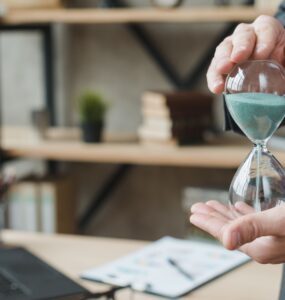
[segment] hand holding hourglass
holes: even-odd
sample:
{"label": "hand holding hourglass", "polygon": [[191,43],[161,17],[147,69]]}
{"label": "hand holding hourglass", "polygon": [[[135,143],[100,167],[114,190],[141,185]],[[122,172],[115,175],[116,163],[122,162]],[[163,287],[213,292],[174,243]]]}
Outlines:
{"label": "hand holding hourglass", "polygon": [[[260,193],[260,208],[252,202],[243,201],[231,202],[234,207],[234,214],[231,206],[226,206],[218,202],[213,200],[206,203],[197,203],[191,207],[192,215],[190,221],[195,225],[208,232],[221,241],[226,248],[231,249],[238,249],[244,252],[257,261],[263,263],[280,263],[285,261],[285,205],[281,205],[271,208],[270,207],[283,202],[283,192],[278,190],[278,185],[274,189],[281,197],[267,206],[263,204],[267,201],[263,201],[264,195]],[[224,40],[217,49],[207,74],[208,84],[211,91],[215,93],[221,93],[224,88],[226,75],[234,68],[236,64],[243,63],[249,59],[257,59],[261,60],[272,59],[283,65],[285,61],[285,31],[281,23],[272,17],[266,16],[260,16],[251,24],[240,24],[236,29],[233,34]],[[242,90],[242,92],[252,92],[269,93],[277,97],[282,95],[282,91],[276,91],[260,90]],[[267,136],[262,136],[261,140],[265,140],[275,131],[274,127],[269,126],[269,122],[267,122]],[[274,158],[274,164],[269,165],[273,169],[281,171],[281,178],[283,172],[278,162],[276,167]],[[252,155],[253,159],[248,161],[257,163],[257,155]],[[236,98],[229,88],[226,92],[234,96],[229,98]],[[247,130],[247,137],[255,133]],[[271,154],[269,154],[265,161],[271,161]],[[282,191],[284,182],[280,181],[280,187]],[[278,109],[276,114],[274,119],[277,120]],[[235,99],[231,99],[233,107]],[[234,90],[238,92],[237,88],[233,86]],[[266,124],[265,119],[260,122]],[[262,81],[262,76],[258,78],[257,79]],[[264,209],[264,211],[258,212],[255,211]],[[280,65],[276,68],[280,71]],[[252,195],[256,194],[256,188]],[[283,88],[284,84],[278,87]],[[279,122],[275,121],[275,126]],[[236,114],[235,119],[239,118]]]}
{"label": "hand holding hourglass", "polygon": [[285,72],[282,66],[271,60],[253,61],[255,60],[242,63],[233,68],[227,78],[225,89],[225,98],[227,107],[233,119],[244,133],[254,144],[254,148],[239,168],[232,181],[229,195],[230,205],[226,206],[216,201],[195,204],[191,209],[192,213],[191,222],[215,236],[229,249],[239,249],[260,262],[266,262],[277,263],[284,262],[285,232],[285,173],[283,168],[267,149],[266,144],[285,116]]}

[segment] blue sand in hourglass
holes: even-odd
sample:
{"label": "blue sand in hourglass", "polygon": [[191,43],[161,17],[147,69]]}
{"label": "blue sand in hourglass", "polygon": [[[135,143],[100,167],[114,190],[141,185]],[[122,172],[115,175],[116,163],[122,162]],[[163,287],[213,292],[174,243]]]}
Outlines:
{"label": "blue sand in hourglass", "polygon": [[280,124],[285,114],[285,98],[282,96],[278,96],[273,94],[259,93],[240,93],[236,94],[230,94],[226,95],[226,103],[232,117],[242,130],[254,143],[266,140],[272,135]]}

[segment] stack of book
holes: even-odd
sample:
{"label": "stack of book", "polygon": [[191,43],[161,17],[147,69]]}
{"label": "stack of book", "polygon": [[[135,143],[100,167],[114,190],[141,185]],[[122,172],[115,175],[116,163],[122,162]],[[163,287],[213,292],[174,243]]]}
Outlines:
{"label": "stack of book", "polygon": [[272,9],[277,10],[278,6],[282,3],[281,2],[280,0],[270,0],[272,1],[264,0],[255,0],[255,6],[259,9]]}
{"label": "stack of book", "polygon": [[143,122],[138,131],[138,134],[141,141],[145,143],[154,143],[179,144],[181,145],[202,142],[205,131],[211,126],[212,114],[212,106],[213,100],[212,96],[204,93],[187,91],[171,92],[146,91],[142,97],[142,110]]}
{"label": "stack of book", "polygon": [[76,221],[75,216],[76,210],[74,192],[72,188],[72,182],[67,178],[56,178],[51,179],[47,178],[40,180],[31,178],[17,183],[11,190],[8,197],[8,206],[7,221],[9,229],[49,233],[75,233]]}

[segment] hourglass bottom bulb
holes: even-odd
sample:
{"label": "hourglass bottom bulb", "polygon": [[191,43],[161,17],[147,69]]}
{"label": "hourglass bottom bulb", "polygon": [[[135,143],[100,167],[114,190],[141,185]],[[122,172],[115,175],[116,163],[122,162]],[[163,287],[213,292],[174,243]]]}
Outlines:
{"label": "hourglass bottom bulb", "polygon": [[256,212],[266,210],[281,204],[281,203],[285,202],[285,174],[284,170],[280,164],[270,152],[265,148],[260,146],[260,150],[256,145],[250,153],[244,162],[237,171],[232,181],[229,192],[229,196],[230,206],[234,212],[234,213],[238,215],[256,211]]}

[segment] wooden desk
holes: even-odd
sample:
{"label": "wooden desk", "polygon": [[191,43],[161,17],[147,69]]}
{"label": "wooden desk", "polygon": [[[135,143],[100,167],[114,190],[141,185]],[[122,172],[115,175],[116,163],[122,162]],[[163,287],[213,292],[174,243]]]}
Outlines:
{"label": "wooden desk", "polygon": [[[88,282],[78,279],[78,274],[83,270],[103,264],[142,247],[148,243],[145,242],[88,237],[60,235],[44,235],[28,233],[22,233],[10,231],[5,231],[3,235],[5,242],[23,246],[46,261],[83,285],[94,291],[102,291],[106,289],[106,285]],[[261,265],[251,262],[227,274],[200,288],[182,299],[197,300],[278,300],[279,288],[281,277],[281,265]],[[135,296],[135,300],[163,299],[153,296],[140,294]],[[118,294],[118,300],[128,300],[125,290]]]}

